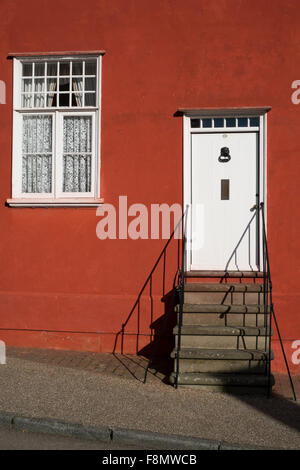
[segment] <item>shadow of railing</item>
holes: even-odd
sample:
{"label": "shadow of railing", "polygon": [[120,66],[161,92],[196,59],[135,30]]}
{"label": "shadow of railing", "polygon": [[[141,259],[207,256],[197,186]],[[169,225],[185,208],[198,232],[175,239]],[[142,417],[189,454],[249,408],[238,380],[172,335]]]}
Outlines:
{"label": "shadow of railing", "polygon": [[[134,352],[138,355],[142,355],[149,360],[146,370],[145,379],[150,366],[160,368],[165,361],[157,360],[157,358],[169,358],[171,350],[174,346],[173,329],[176,323],[175,305],[178,304],[178,295],[177,288],[181,274],[182,258],[182,228],[184,212],[176,225],[171,235],[165,244],[140,290],[136,300],[121,328],[116,334],[113,350],[114,355],[118,351],[122,354],[129,349],[125,345],[126,338],[131,341],[131,345],[130,349],[132,350],[132,337],[135,338]],[[133,319],[136,322],[132,331],[128,330],[129,322],[132,326]],[[161,316],[157,310],[163,309]],[[170,358],[167,367],[170,367]],[[158,306],[158,298],[160,302]]]}
{"label": "shadow of railing", "polygon": [[171,359],[171,353],[174,349],[175,345],[175,339],[172,331],[177,323],[177,315],[175,311],[175,307],[179,302],[179,297],[177,288],[175,288],[170,291],[161,299],[164,304],[164,314],[155,320],[151,325],[154,332],[151,342],[139,351],[140,353],[149,360],[145,373],[144,382],[146,381],[148,371],[150,368],[167,376],[169,376],[173,368],[173,359]]}
{"label": "shadow of railing", "polygon": [[[240,238],[237,243],[230,256],[225,266],[225,271],[228,271],[231,262],[234,258],[235,269],[239,270],[238,261],[238,250],[241,245],[241,244],[245,239],[245,238],[248,233],[248,254],[249,270],[253,270],[252,262],[251,245],[251,225],[253,221],[257,221],[258,224],[258,218],[256,213],[254,213],[250,219]],[[256,232],[257,239],[259,240],[258,234]]]}

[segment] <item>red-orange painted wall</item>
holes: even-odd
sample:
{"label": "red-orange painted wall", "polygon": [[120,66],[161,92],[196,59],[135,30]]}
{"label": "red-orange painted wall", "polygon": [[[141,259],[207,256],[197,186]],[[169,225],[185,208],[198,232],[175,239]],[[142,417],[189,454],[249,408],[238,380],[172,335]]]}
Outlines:
{"label": "red-orange painted wall", "polygon": [[[300,107],[291,103],[291,83],[300,77],[300,24],[298,0],[216,0],[92,0],[86,1],[2,0],[0,4],[0,78],[7,84],[7,105],[0,105],[0,218],[1,222],[0,243],[0,337],[9,344],[42,347],[68,348],[97,351],[111,351],[118,331],[130,311],[140,289],[165,242],[161,240],[114,240],[100,241],[96,236],[97,219],[94,208],[20,209],[5,207],[5,200],[11,196],[12,89],[12,61],[6,58],[9,52],[107,50],[103,60],[101,154],[101,195],[107,203],[117,204],[119,195],[127,195],[129,204],[137,202],[146,204],[182,202],[182,119],[173,115],[178,108],[273,106],[268,118],[268,230],[276,312],[291,364],[292,342],[300,338],[299,291],[300,272],[299,203],[300,144],[299,139]],[[131,352],[136,348],[136,317],[128,327],[133,335],[127,338],[126,349]],[[158,280],[153,294],[156,317],[162,312]],[[140,331],[148,332],[149,319],[143,319]],[[279,370],[283,367],[282,361],[277,358],[273,365]],[[141,336],[141,345],[147,344],[149,338]],[[294,371],[299,373],[300,366],[292,365]],[[143,300],[146,306],[150,299],[146,296]]]}

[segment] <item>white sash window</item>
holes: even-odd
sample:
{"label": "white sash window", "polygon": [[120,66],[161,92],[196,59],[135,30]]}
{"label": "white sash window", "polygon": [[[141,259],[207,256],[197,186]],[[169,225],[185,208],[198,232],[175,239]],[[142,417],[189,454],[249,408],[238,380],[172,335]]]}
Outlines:
{"label": "white sash window", "polygon": [[92,203],[100,202],[100,165],[99,161],[100,97],[101,55],[89,56],[14,58],[14,118],[13,141],[13,199],[7,201],[13,205],[30,205],[30,200],[34,203],[40,202],[58,204],[66,201],[73,205],[72,201]]}

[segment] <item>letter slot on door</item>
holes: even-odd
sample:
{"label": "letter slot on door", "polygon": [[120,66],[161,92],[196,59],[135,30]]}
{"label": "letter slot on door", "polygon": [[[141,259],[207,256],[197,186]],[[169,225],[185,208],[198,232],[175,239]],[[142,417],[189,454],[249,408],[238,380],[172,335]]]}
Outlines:
{"label": "letter slot on door", "polygon": [[222,179],[221,182],[221,200],[229,200],[229,179]]}

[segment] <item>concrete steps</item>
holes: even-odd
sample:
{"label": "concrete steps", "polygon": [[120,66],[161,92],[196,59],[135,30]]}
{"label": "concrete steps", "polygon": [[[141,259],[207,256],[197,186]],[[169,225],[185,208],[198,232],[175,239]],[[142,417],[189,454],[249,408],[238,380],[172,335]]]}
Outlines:
{"label": "concrete steps", "polygon": [[[178,380],[178,385],[182,387],[195,388],[201,388],[202,390],[224,392],[235,393],[239,394],[243,393],[252,394],[265,394],[269,384],[269,380],[267,375],[258,375],[254,374],[250,375],[238,374],[220,374],[192,373],[194,374],[186,373],[180,373]],[[175,373],[171,373],[170,381],[173,385],[175,382]],[[273,386],[275,382],[272,374],[270,377],[270,385]]]}
{"label": "concrete steps", "polygon": [[216,278],[216,279],[220,278],[220,282],[232,278],[240,278],[238,279],[244,278],[248,279],[259,278],[263,278],[263,272],[257,271],[212,271],[204,270],[202,271],[189,271],[185,272],[185,277],[188,278]]}
{"label": "concrete steps", "polygon": [[185,283],[185,292],[195,292],[193,291],[200,292],[226,292],[230,291],[239,292],[263,292],[263,284],[253,283],[203,283],[197,282],[199,283]]}
{"label": "concrete steps", "polygon": [[[274,355],[269,356],[269,343],[270,339],[269,322],[269,308],[265,313],[264,300],[264,287],[262,281],[262,273],[254,272],[231,272],[227,273],[202,271],[198,272],[187,273],[187,277],[197,278],[197,282],[186,282],[185,287],[181,329],[179,325],[179,305],[176,306],[178,324],[173,331],[175,338],[175,348],[170,356],[174,359],[174,372],[170,377],[170,382],[174,383],[177,364],[178,339],[180,334],[179,369],[178,386],[234,393],[266,393],[269,385],[273,386],[274,380],[268,377],[269,364]],[[207,282],[205,278],[215,277],[220,274],[221,279],[216,282]]]}
{"label": "concrete steps", "polygon": [[[203,312],[212,313],[264,313],[264,305],[246,305],[240,304],[236,305],[230,304],[231,305],[217,304],[199,304],[201,303],[189,304],[185,303],[183,306],[183,313],[199,313]],[[176,305],[175,311],[179,312],[179,305]]]}
{"label": "concrete steps", "polygon": [[183,325],[208,325],[233,326],[238,325],[246,327],[246,326],[253,327],[263,327],[265,324],[265,314],[249,313],[245,314],[233,313],[224,313],[226,314],[207,312],[201,312],[189,313],[185,312],[183,316]]}
{"label": "concrete steps", "polygon": [[[245,327],[262,327],[267,325],[267,319],[265,314],[263,305],[244,305],[204,304],[183,304],[183,310],[182,325],[205,325],[228,326],[235,326],[237,325]],[[177,313],[179,313],[179,305],[176,308]]]}
{"label": "concrete steps", "polygon": [[[216,373],[221,374],[228,373],[251,374],[265,374],[266,370],[268,354],[263,351],[256,350],[216,349],[184,348],[179,352],[180,362],[180,373]],[[172,352],[171,357],[175,358],[177,352],[176,347]]]}
{"label": "concrete steps", "polygon": [[[213,349],[219,348],[252,349],[263,350],[268,342],[268,330],[263,327],[253,327],[219,326],[213,325],[209,326],[193,325],[184,325],[181,329],[181,347],[184,348],[196,348],[194,347]],[[175,336],[175,344],[177,348],[178,334],[178,326],[174,328],[173,332]]]}
{"label": "concrete steps", "polygon": [[219,284],[195,283],[187,283],[185,293],[185,302],[188,304],[199,303],[204,304],[211,303],[213,297],[214,304],[215,303],[227,305],[236,304],[263,304],[264,299],[263,290],[263,284],[253,284],[237,283],[233,284],[223,283]]}

